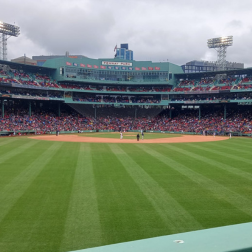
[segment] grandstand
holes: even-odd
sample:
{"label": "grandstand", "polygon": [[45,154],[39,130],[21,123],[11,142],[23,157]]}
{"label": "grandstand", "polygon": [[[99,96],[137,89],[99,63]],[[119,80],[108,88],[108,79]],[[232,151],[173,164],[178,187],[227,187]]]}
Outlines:
{"label": "grandstand", "polygon": [[[196,134],[200,134],[205,130],[219,134],[251,135],[252,125],[251,116],[252,96],[252,68],[244,69],[213,72],[191,73],[184,73],[182,67],[168,62],[134,61],[119,59],[93,59],[79,56],[74,58],[67,56],[49,59],[41,66],[34,66],[5,61],[0,61],[0,66],[1,134],[26,133],[50,133],[56,130],[71,132],[91,130],[97,131],[101,130],[116,131],[122,128],[127,131],[143,128],[148,131],[186,132]],[[48,127],[39,123],[47,118],[50,113],[51,119],[47,121]],[[69,124],[62,124],[67,119]],[[51,123],[57,119],[57,123]],[[234,121],[239,123],[232,125]],[[208,121],[212,118],[214,122]],[[109,123],[103,119],[108,119]],[[119,119],[120,123],[116,123]]]}

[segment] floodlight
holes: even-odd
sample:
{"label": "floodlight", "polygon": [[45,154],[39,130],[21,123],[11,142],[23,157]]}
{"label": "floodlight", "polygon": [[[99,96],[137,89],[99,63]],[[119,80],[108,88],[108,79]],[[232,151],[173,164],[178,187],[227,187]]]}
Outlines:
{"label": "floodlight", "polygon": [[228,46],[232,46],[233,42],[233,36],[223,36],[216,38],[208,39],[207,43],[209,48],[213,48],[216,49],[218,54],[217,65],[219,68],[219,70],[225,70],[226,62],[226,50]]}
{"label": "floodlight", "polygon": [[226,36],[224,37],[214,38],[212,39],[208,39],[208,47],[211,48],[216,48],[223,47],[232,46],[233,42],[233,36]]}
{"label": "floodlight", "polygon": [[[17,26],[2,22],[1,20],[0,23],[0,59],[7,60],[7,39],[12,36],[17,37],[20,33],[20,28]],[[7,37],[8,36],[10,37]]]}
{"label": "floodlight", "polygon": [[20,28],[17,26],[5,23],[0,21],[0,33],[11,36],[13,36],[17,37],[20,33]]}

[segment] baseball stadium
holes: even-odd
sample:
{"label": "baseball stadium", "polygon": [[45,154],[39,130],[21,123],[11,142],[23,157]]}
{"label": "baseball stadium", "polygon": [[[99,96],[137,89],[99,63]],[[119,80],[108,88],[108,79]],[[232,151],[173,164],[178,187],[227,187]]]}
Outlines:
{"label": "baseball stadium", "polygon": [[182,66],[167,62],[138,61],[120,57],[95,59],[67,54],[45,60],[41,66],[4,60],[0,60],[0,225],[0,252],[22,251],[29,252],[41,251],[52,252],[83,251],[87,252],[116,251],[252,251],[252,167],[252,68],[234,69],[218,69],[214,71],[185,72]]}

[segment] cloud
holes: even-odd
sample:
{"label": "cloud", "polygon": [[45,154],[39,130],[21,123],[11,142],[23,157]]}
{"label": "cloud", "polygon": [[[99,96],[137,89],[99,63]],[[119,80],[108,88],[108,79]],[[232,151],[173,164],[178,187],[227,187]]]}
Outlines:
{"label": "cloud", "polygon": [[252,66],[252,59],[249,58],[252,35],[251,31],[252,23],[250,16],[252,5],[250,0],[237,1],[233,0],[224,0],[220,1],[214,0],[210,2],[199,0],[179,0],[175,1],[169,0],[129,0],[125,1],[111,0],[56,0],[52,1],[46,0],[37,1],[31,0],[18,1],[14,0],[0,0],[3,22],[15,23],[21,27],[21,35],[17,38],[11,38],[8,42],[8,57],[19,57],[25,53],[29,55],[54,54],[64,54],[66,50],[73,54],[81,54],[92,58],[113,57],[115,44],[128,43],[130,48],[134,51],[135,60],[146,60],[161,61],[169,59],[170,62],[180,65],[195,59],[199,60],[208,59],[216,60],[217,56],[215,51],[207,48],[207,39],[227,35],[234,35],[234,45],[228,49],[227,59],[231,61],[243,62],[248,66]]}
{"label": "cloud", "polygon": [[[106,38],[106,33],[112,28],[114,23],[113,16],[108,12],[96,12],[91,15],[84,8],[80,8],[77,6],[70,6],[67,10],[55,12],[51,9],[46,11],[46,7],[40,10],[40,15],[36,17],[36,22],[33,23],[34,17],[27,17],[21,21],[21,25],[25,28],[24,32],[26,36],[39,46],[45,49],[51,53],[58,54],[68,51],[75,54],[82,54],[80,53],[88,54],[99,53],[107,43]],[[41,14],[45,12],[45,16]]]}

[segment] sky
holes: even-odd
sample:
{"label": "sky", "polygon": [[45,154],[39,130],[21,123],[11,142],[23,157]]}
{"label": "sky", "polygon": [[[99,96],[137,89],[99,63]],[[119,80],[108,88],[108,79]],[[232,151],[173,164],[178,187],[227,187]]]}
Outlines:
{"label": "sky", "polygon": [[168,61],[178,65],[182,65],[192,60],[198,60],[217,61],[217,53],[215,49],[208,49],[207,40],[213,38],[233,35],[233,45],[227,48],[227,61],[244,63],[246,67],[252,67],[252,20],[251,16],[252,0],[213,0],[209,1],[203,0],[52,0],[0,0],[0,21],[20,26],[20,36],[8,38],[8,52],[7,56],[9,60],[25,55],[29,57],[41,55],[64,55],[67,50],[72,55],[82,55],[92,58],[114,58],[114,46],[120,47],[120,43],[129,43],[129,49],[134,51],[134,60],[150,60],[154,62],[161,62]]}

